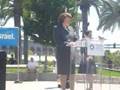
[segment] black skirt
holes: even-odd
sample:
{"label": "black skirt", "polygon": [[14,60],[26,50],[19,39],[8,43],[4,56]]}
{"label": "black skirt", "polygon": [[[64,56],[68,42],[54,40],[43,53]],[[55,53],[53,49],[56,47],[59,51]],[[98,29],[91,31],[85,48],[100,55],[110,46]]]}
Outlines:
{"label": "black skirt", "polygon": [[75,69],[75,65],[74,60],[71,60],[70,56],[71,58],[71,52],[70,47],[64,46],[61,47],[57,47],[56,50],[57,66],[57,70],[58,74],[69,75],[70,74],[74,74]]}

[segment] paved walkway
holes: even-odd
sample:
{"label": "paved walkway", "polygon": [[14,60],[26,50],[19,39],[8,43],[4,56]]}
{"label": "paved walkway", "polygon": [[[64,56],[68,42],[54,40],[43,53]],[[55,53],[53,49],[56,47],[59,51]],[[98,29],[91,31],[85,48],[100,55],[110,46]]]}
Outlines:
{"label": "paved walkway", "polygon": [[[6,84],[6,90],[61,90],[57,88],[57,82],[51,81],[39,81],[29,82],[25,82],[17,84],[16,84],[12,81],[7,81]],[[113,85],[105,84],[101,84],[103,85],[98,84],[94,84],[94,89],[92,90],[120,90],[120,84],[111,84]],[[75,83],[75,90],[85,90],[86,85],[85,85],[81,83]]]}

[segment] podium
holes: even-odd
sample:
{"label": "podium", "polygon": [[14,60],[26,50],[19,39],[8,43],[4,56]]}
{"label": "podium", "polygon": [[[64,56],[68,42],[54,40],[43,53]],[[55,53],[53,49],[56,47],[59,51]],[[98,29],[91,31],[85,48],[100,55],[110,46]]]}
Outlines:
{"label": "podium", "polygon": [[[90,40],[88,41],[84,39],[83,40],[79,40],[75,42],[69,42],[68,45],[69,46],[72,48],[70,49],[75,48],[79,48],[79,52],[82,54],[78,57],[81,59],[78,59],[80,63],[80,65],[79,69],[82,69],[78,71],[80,72],[79,73],[83,75],[84,79],[84,83],[85,85],[84,90],[88,89],[93,90],[93,81],[94,81],[93,77],[95,77],[92,75],[96,74],[96,67],[95,62],[93,58],[95,56],[104,56],[104,46],[102,41],[98,40]],[[72,53],[72,52],[71,50],[71,54],[74,54],[76,53]],[[74,58],[72,57],[75,55],[71,56],[71,58]]]}
{"label": "podium", "polygon": [[[70,46],[76,48],[82,48],[80,49],[86,48],[87,50],[86,49],[86,54],[92,56],[104,56],[104,46],[102,41],[100,40],[92,40],[92,39],[88,41],[84,40],[79,40],[75,42],[72,44],[71,43],[71,42],[67,44]],[[81,52],[82,52],[82,51],[81,50]]]}

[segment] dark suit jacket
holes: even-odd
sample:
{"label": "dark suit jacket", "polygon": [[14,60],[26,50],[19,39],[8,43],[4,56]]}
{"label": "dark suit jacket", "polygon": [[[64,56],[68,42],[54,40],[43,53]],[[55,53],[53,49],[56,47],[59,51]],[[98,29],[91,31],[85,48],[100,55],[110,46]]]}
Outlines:
{"label": "dark suit jacket", "polygon": [[57,48],[58,47],[64,47],[62,46],[66,47],[65,41],[66,43],[68,41],[67,37],[69,33],[61,26],[56,26],[54,30],[54,40]]}
{"label": "dark suit jacket", "polygon": [[54,38],[56,46],[56,53],[57,65],[58,69],[57,67],[58,73],[59,74],[69,74],[70,72],[70,55],[71,51],[70,53],[70,47],[68,46],[66,46],[66,42],[68,42],[74,39],[74,34],[73,36],[71,30],[67,30],[62,26],[56,26],[54,30]]}

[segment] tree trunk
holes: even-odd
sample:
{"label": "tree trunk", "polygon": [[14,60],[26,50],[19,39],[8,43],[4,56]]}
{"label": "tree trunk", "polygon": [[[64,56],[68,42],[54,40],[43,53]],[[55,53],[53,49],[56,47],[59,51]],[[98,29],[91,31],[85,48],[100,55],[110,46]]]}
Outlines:
{"label": "tree trunk", "polygon": [[[21,26],[21,20],[20,19],[21,13],[22,9],[21,11],[21,6],[22,0],[14,0],[14,24],[15,26],[20,28]],[[20,34],[18,35],[20,35],[19,40],[19,48],[17,49],[17,46],[15,49],[15,58],[18,59],[18,55],[17,51],[18,49],[19,51],[19,59],[21,62],[21,30],[19,29],[20,30]]]}
{"label": "tree trunk", "polygon": [[83,23],[82,27],[83,31],[83,36],[84,34],[88,29],[88,19],[87,10],[86,9],[82,9],[82,17]]}
{"label": "tree trunk", "polygon": [[88,19],[88,11],[90,6],[88,1],[86,0],[81,2],[83,3],[81,5],[80,3],[80,8],[82,12],[82,26],[83,32],[83,36],[84,38],[84,34],[88,29],[88,24],[89,26]]}
{"label": "tree trunk", "polygon": [[[88,24],[89,26],[88,19],[88,11],[90,6],[88,0],[84,0],[80,1],[83,3],[80,4],[80,8],[82,12],[82,38],[84,38],[84,35],[85,33],[88,29]],[[83,55],[82,56],[83,60],[86,60],[87,56],[86,58],[86,49],[87,48],[83,47],[82,46],[81,51]],[[81,71],[79,72],[86,73],[86,69],[84,69]],[[81,69],[81,66],[78,68]],[[81,60],[80,65],[82,62]],[[83,50],[83,51],[82,52],[82,50]]]}
{"label": "tree trunk", "polygon": [[44,68],[44,72],[47,72],[47,66],[48,62],[47,59],[48,51],[47,53],[48,49],[47,51],[47,46],[45,46],[46,50],[45,48],[45,57]]}
{"label": "tree trunk", "polygon": [[24,63],[27,64],[28,62],[28,36],[24,30]]}

